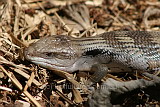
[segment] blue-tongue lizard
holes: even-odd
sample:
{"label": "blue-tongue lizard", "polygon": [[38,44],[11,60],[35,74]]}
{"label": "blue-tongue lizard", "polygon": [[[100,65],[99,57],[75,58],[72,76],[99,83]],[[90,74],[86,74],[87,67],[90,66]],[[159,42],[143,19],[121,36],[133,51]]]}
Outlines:
{"label": "blue-tongue lizard", "polygon": [[100,34],[96,36],[92,37],[74,38],[70,36],[60,35],[55,35],[41,38],[40,40],[30,45],[29,47],[25,49],[25,58],[34,63],[49,69],[53,69],[62,70],[68,72],[73,72],[78,70],[81,71],[96,71],[91,77],[91,81],[96,82],[100,81],[108,72],[128,72],[137,71],[148,72],[148,71],[152,72],[160,70],[160,31],[151,31],[153,32],[147,31],[111,31],[113,32],[108,32]]}

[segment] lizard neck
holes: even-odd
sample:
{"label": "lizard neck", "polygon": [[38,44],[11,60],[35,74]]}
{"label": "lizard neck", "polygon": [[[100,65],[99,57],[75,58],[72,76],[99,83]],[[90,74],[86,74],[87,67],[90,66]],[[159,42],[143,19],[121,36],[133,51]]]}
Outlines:
{"label": "lizard neck", "polygon": [[[93,37],[83,38],[77,39],[74,43],[78,48],[76,49],[79,49],[81,53],[82,56],[93,56],[93,57],[106,54],[106,52],[109,56],[110,51],[113,49],[107,42],[103,37],[99,36],[97,37]],[[78,50],[77,52],[79,52]]]}

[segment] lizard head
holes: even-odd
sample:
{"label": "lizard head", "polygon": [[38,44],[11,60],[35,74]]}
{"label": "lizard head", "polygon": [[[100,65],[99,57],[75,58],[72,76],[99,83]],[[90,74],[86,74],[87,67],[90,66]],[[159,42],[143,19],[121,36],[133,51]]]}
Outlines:
{"label": "lizard head", "polygon": [[34,63],[46,68],[51,69],[56,69],[68,71],[73,71],[68,69],[73,67],[76,60],[79,55],[77,51],[76,47],[71,40],[72,37],[61,35],[57,35],[59,36],[50,36],[41,38],[41,39],[36,42],[32,44],[27,48],[25,50],[24,55],[26,59]]}

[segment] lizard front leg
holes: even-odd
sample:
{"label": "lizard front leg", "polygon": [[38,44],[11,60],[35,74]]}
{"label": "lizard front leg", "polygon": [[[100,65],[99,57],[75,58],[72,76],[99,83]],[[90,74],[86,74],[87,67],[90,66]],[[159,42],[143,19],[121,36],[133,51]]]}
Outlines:
{"label": "lizard front leg", "polygon": [[107,66],[105,65],[107,64],[96,64],[92,66],[91,71],[95,73],[92,75],[91,76],[88,80],[87,82],[88,84],[86,85],[91,85],[97,83],[104,77],[105,77],[108,72],[109,71]]}

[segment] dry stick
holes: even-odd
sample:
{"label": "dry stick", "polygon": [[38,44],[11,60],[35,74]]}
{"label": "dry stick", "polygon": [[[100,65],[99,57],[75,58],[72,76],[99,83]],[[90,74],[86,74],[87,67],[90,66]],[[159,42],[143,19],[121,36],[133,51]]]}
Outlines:
{"label": "dry stick", "polygon": [[55,12],[54,13],[55,15],[63,25],[67,30],[69,33],[71,30],[65,23],[59,15]]}
{"label": "dry stick", "polygon": [[63,94],[58,90],[56,88],[56,91],[54,91],[66,101],[70,104],[72,105],[75,104],[74,102],[69,99],[68,98],[68,97]]}
{"label": "dry stick", "polygon": [[94,24],[81,34],[79,37],[81,37],[91,29],[97,25],[97,23]]}
{"label": "dry stick", "polygon": [[12,92],[12,89],[6,87],[0,86],[0,90],[3,90]]}
{"label": "dry stick", "polygon": [[146,1],[147,6],[148,5],[160,7],[160,2],[156,1],[158,2]]}
{"label": "dry stick", "polygon": [[119,81],[123,82],[124,81],[110,74],[107,74],[107,77],[114,79],[118,81]]}
{"label": "dry stick", "polygon": [[30,87],[33,81],[35,76],[34,72],[32,72],[31,75],[24,88],[23,91],[27,91],[27,88]]}
{"label": "dry stick", "polygon": [[5,59],[4,57],[0,56],[0,63],[1,63],[5,64],[10,65],[16,68],[21,69],[25,68],[26,69],[30,69],[27,67],[23,66],[14,64],[14,63]]}
{"label": "dry stick", "polygon": [[14,35],[16,35],[16,34],[19,30],[19,25],[20,13],[20,7],[18,6],[16,6],[16,13],[14,27]]}
{"label": "dry stick", "polygon": [[82,85],[78,82],[75,80],[74,81],[74,77],[70,74],[66,72],[58,70],[55,72],[55,73],[64,78],[65,78],[73,84],[76,88],[80,88],[85,92],[89,92],[86,86]]}
{"label": "dry stick", "polygon": [[[53,19],[52,19],[50,15],[48,14],[51,14],[47,12],[47,9],[46,11],[43,5],[41,5],[38,1],[37,3],[38,5],[46,15],[47,22],[48,21],[51,23]],[[56,33],[56,28],[54,24],[49,24],[48,27],[49,25],[50,33],[51,35],[55,35]],[[58,11],[58,9],[54,9],[54,12],[53,13],[57,11]],[[49,12],[51,10],[50,8]]]}
{"label": "dry stick", "polygon": [[[22,76],[27,79],[31,78],[29,77],[31,76],[26,73],[25,72],[24,68],[23,70],[19,69],[14,69],[14,71]],[[35,84],[37,86],[41,86],[43,84],[39,83],[36,79],[33,79],[33,84]]]}
{"label": "dry stick", "polygon": [[[0,65],[0,69],[6,74],[17,87],[18,88],[21,90],[23,89],[22,85],[16,80],[13,78],[12,77],[3,67],[3,66]],[[33,98],[33,96],[27,91],[23,91],[23,92],[26,96],[26,98],[27,96],[34,105],[35,103],[35,106],[40,107],[42,106]]]}
{"label": "dry stick", "polygon": [[[4,57],[0,56],[0,63],[1,63],[13,66],[14,67],[18,69],[13,69],[14,71],[27,79],[29,79],[30,76],[26,73],[25,74],[25,70],[23,69],[28,69],[29,71],[29,68],[24,66],[14,64],[14,63],[5,59]],[[35,78],[33,81],[33,82],[35,85],[40,86],[43,84],[39,83]]]}
{"label": "dry stick", "polygon": [[9,36],[12,38],[13,43],[19,46],[20,47],[27,47],[28,45],[16,38],[11,31],[8,31]]}
{"label": "dry stick", "polygon": [[22,35],[22,40],[25,41],[24,38],[26,38],[26,36],[30,34],[36,29],[37,29],[37,27],[41,21],[38,22],[38,23],[34,25],[27,29],[25,33]]}
{"label": "dry stick", "polygon": [[21,1],[22,2],[21,0],[15,0],[15,2],[19,5],[17,6],[22,7]]}
{"label": "dry stick", "polygon": [[[67,30],[69,33],[73,31],[66,25],[66,24],[63,20],[57,13],[56,10],[54,13],[55,15],[62,24]],[[48,15],[44,8],[41,4],[37,3],[43,11],[45,13]]]}
{"label": "dry stick", "polygon": [[77,90],[73,88],[72,90],[74,94],[73,93],[74,97],[74,101],[77,103],[82,103],[83,102],[83,98],[81,96],[80,92]]}
{"label": "dry stick", "polygon": [[80,88],[85,92],[89,92],[89,91],[86,86],[82,85],[78,82],[75,80],[74,81],[74,77],[70,74],[66,72],[59,70],[53,69],[53,72],[58,75],[66,79],[72,83],[76,88]]}

